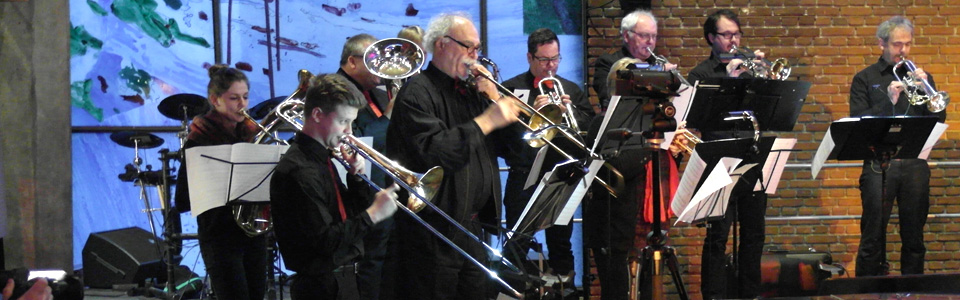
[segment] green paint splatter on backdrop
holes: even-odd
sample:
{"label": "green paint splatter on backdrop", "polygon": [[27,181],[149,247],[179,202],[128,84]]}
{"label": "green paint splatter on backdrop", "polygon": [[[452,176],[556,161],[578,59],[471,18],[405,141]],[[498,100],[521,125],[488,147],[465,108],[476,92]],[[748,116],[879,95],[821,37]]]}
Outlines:
{"label": "green paint splatter on backdrop", "polygon": [[99,122],[103,122],[103,109],[96,107],[90,98],[90,92],[93,81],[89,79],[83,81],[79,81],[71,83],[71,105],[82,109],[88,113]]}
{"label": "green paint splatter on backdrop", "polygon": [[94,12],[98,15],[102,16],[106,16],[108,13],[104,8],[94,1],[92,0],[87,0],[86,2]]}
{"label": "green paint splatter on backdrop", "polygon": [[74,27],[73,28],[71,23],[72,30],[71,28],[70,50],[71,56],[81,56],[86,54],[88,48],[93,48],[99,50],[102,48],[103,42],[90,34],[82,25]]}
{"label": "green paint splatter on backdrop", "polygon": [[170,47],[174,42],[174,38],[185,42],[209,48],[209,43],[203,38],[191,36],[180,32],[178,23],[172,18],[165,21],[160,15],[155,12],[158,5],[156,1],[152,0],[116,0],[111,5],[112,12],[122,21],[136,25],[147,35],[154,39],[165,47]]}
{"label": "green paint splatter on backdrop", "polygon": [[128,88],[138,92],[136,94],[144,94],[148,99],[150,92],[150,83],[152,76],[146,71],[130,66],[126,66],[120,72],[120,78],[124,80]]}

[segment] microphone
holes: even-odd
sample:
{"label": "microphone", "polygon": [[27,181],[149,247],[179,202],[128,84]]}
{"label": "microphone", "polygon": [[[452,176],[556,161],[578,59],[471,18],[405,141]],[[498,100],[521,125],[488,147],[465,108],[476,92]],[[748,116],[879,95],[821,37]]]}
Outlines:
{"label": "microphone", "polygon": [[609,140],[620,141],[624,141],[629,139],[633,136],[641,133],[636,133],[631,130],[627,128],[616,128],[607,130],[604,134]]}

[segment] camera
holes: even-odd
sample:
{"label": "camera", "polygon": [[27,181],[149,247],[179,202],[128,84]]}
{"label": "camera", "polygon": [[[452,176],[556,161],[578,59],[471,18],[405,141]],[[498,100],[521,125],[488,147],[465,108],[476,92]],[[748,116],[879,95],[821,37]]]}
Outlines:
{"label": "camera", "polygon": [[0,271],[0,281],[5,287],[9,278],[14,280],[14,288],[13,293],[10,299],[17,299],[27,292],[35,283],[40,278],[46,278],[54,299],[61,300],[78,300],[83,299],[83,286],[81,281],[75,276],[69,275],[62,271],[31,271],[24,268],[16,268],[16,269]]}

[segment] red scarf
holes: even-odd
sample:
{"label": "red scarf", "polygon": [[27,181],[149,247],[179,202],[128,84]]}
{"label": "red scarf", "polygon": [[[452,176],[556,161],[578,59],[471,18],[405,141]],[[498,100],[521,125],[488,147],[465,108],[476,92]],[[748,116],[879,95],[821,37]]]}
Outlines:
{"label": "red scarf", "polygon": [[[661,200],[660,218],[661,222],[667,222],[673,215],[670,209],[672,198],[676,191],[679,183],[677,165],[674,158],[670,155],[664,155],[661,157],[671,157],[661,162],[661,167],[669,167],[669,174],[661,174],[661,176],[666,175],[669,182],[669,191],[661,191]],[[642,220],[647,223],[652,223],[654,219],[653,210],[653,168],[652,161],[648,161],[646,165],[646,179],[644,183],[645,187],[645,191],[641,210],[642,216]]]}
{"label": "red scarf", "polygon": [[231,144],[241,142],[251,142],[259,130],[258,125],[249,119],[237,124],[235,127],[230,129],[224,128],[222,124],[229,121],[224,120],[224,117],[213,109],[206,114],[195,117],[190,126],[190,131],[188,139],[196,142],[200,145],[214,145]]}

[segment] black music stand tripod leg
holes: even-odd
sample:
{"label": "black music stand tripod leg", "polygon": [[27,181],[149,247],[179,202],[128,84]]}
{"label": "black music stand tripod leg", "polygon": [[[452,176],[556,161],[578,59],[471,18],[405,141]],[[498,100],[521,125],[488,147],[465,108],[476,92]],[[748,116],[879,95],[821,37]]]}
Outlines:
{"label": "black music stand tripod leg", "polygon": [[642,255],[641,273],[639,279],[641,291],[640,299],[665,299],[665,290],[663,284],[663,269],[664,263],[670,269],[672,279],[678,293],[679,299],[684,300],[688,299],[679,270],[677,258],[674,249],[666,245],[666,237],[663,232],[660,218],[662,206],[660,202],[662,197],[660,166],[663,162],[661,161],[660,144],[656,142],[650,142],[653,182],[653,224],[651,232],[647,238],[647,246],[641,251]]}

